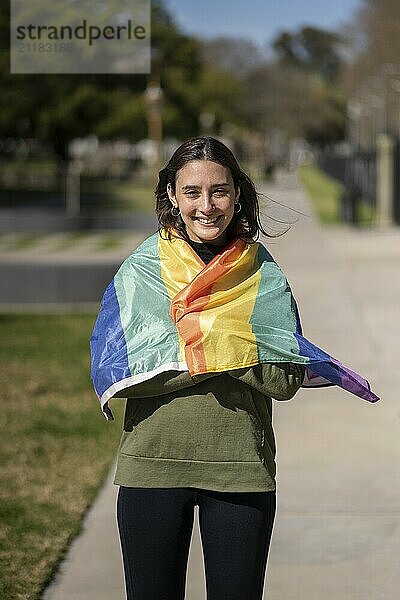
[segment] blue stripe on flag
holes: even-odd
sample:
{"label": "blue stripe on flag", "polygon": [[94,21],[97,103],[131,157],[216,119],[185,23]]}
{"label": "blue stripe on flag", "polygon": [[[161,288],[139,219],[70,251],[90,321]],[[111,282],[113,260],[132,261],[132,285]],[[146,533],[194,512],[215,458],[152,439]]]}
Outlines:
{"label": "blue stripe on flag", "polygon": [[332,357],[320,348],[314,345],[301,335],[294,333],[299,346],[299,354],[300,354],[309,358],[310,362],[307,367],[316,374],[325,378],[336,385],[341,385],[342,379],[340,369],[340,364],[338,365],[333,362]]}
{"label": "blue stripe on flag", "polygon": [[120,316],[120,309],[113,280],[106,289],[102,300],[100,312],[96,321],[90,342],[91,354],[91,376],[96,393],[100,398],[107,389],[115,383],[131,375],[128,362],[126,342]]}

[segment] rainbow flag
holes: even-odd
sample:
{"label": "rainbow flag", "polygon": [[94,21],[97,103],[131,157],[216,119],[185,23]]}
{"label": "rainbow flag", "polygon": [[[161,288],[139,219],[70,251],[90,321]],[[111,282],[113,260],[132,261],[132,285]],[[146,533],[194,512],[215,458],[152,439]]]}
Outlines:
{"label": "rainbow flag", "polygon": [[285,276],[266,248],[259,242],[250,244],[236,238],[206,266],[186,241],[180,238],[165,239],[165,235],[156,233],[145,240],[123,263],[106,290],[90,342],[92,358],[91,378],[106,418],[113,418],[107,402],[113,397],[129,397],[129,388],[169,371],[188,371],[191,376],[232,370],[268,362],[293,362],[305,365],[306,371],[303,387],[336,385],[372,403],[380,399],[371,391],[367,380],[303,337],[297,305]]}

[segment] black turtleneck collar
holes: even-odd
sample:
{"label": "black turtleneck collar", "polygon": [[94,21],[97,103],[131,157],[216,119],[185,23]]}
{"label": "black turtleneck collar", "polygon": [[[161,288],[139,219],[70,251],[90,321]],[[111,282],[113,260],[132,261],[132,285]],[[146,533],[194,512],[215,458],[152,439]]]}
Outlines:
{"label": "black turtleneck collar", "polygon": [[201,242],[196,242],[191,240],[187,240],[189,244],[205,264],[207,264],[220,252],[225,248],[227,244],[219,245]]}

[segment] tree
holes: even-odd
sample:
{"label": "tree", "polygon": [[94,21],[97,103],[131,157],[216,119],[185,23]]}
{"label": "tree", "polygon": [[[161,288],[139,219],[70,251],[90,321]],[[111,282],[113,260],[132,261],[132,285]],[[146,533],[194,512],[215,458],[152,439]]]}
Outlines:
{"label": "tree", "polygon": [[201,48],[202,56],[206,64],[212,67],[230,74],[237,79],[242,79],[250,72],[262,64],[264,59],[258,47],[251,41],[247,39],[224,37],[223,36],[201,41]]}
{"label": "tree", "polygon": [[9,15],[7,3],[1,3],[0,8],[0,44],[5,49],[0,58],[0,137],[30,137],[38,139],[50,145],[58,161],[60,173],[65,170],[65,163],[69,160],[68,147],[71,140],[75,137],[94,133],[99,123],[110,118],[112,111],[117,111],[115,97],[122,90],[127,90],[131,93],[142,93],[146,84],[146,77],[142,75],[113,76],[109,75],[29,74],[11,74],[9,70]]}
{"label": "tree", "polygon": [[[9,17],[7,3],[0,3],[0,39],[2,47],[7,50],[0,56],[0,137],[34,137],[51,145],[63,171],[68,160],[68,147],[71,139],[94,133],[101,138],[123,137],[131,141],[137,141],[146,136],[146,107],[143,95],[149,78],[145,75],[106,75],[96,74],[74,75],[18,75],[9,73]],[[200,113],[203,109],[201,102],[205,95],[201,93],[201,86],[207,79],[199,41],[181,33],[168,12],[160,2],[154,1],[152,5],[152,77],[158,77],[163,91],[164,114],[164,133],[177,137],[187,137],[198,133]]]}
{"label": "tree", "polygon": [[398,81],[400,77],[400,66],[398,57],[400,52],[400,4],[395,0],[363,0],[362,5],[356,13],[354,19],[348,26],[347,39],[352,48],[352,60],[345,64],[341,74],[341,84],[350,98],[355,97],[360,106],[366,120],[366,127],[371,129],[372,135],[387,125],[390,130],[399,132],[399,121],[398,114],[399,100]]}
{"label": "tree", "polygon": [[332,80],[338,66],[339,55],[335,49],[339,38],[334,33],[308,28],[304,28],[298,32],[282,34],[272,43],[278,58],[254,70],[247,78],[247,95],[245,103],[248,112],[247,117],[254,127],[259,127],[267,133],[278,129],[288,137],[303,137],[313,144],[324,145],[343,139],[345,132],[346,98]]}
{"label": "tree", "polygon": [[319,74],[323,79],[329,82],[333,82],[336,78],[341,61],[338,50],[338,46],[342,43],[341,37],[336,33],[312,27],[304,27],[298,31],[292,33],[288,32],[283,32],[274,40],[273,45],[279,63],[289,67],[300,68],[304,70]]}

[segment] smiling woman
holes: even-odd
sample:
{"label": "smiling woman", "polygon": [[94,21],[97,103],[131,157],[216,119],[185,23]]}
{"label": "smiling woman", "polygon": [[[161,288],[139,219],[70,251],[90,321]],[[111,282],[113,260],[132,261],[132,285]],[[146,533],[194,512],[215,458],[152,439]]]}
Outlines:
{"label": "smiling woman", "polygon": [[217,163],[206,160],[191,161],[178,172],[176,180],[176,191],[172,190],[172,184],[168,183],[167,190],[169,198],[175,210],[175,214],[180,214],[188,235],[192,241],[219,244],[226,242],[226,230],[232,220],[235,210],[239,212],[241,207],[238,201],[240,189],[235,187],[232,176],[229,169]]}
{"label": "smiling woman", "polygon": [[[161,171],[156,191],[156,210],[160,231],[147,239],[135,255],[127,273],[122,270],[106,293],[92,339],[92,375],[106,418],[113,418],[107,400],[116,395],[128,397],[115,481],[120,486],[117,511],[128,599],[162,598],[171,600],[184,599],[186,571],[195,504],[199,505],[202,540],[206,566],[207,598],[258,599],[262,597],[267,558],[275,513],[275,445],[271,418],[273,398],[290,399],[303,383],[304,365],[285,362],[260,365],[250,321],[255,310],[261,263],[267,264],[255,242],[260,232],[266,233],[260,222],[257,190],[228,147],[212,137],[199,137],[181,144]],[[108,331],[117,343],[105,344],[114,349],[111,361],[119,373],[109,381],[102,368],[104,355],[103,332]],[[129,332],[138,327],[139,336],[121,363],[117,357],[120,340],[129,345]],[[121,317],[113,320],[113,305]],[[134,282],[129,292],[125,283]]]}
{"label": "smiling woman", "polygon": [[170,240],[174,230],[187,241],[202,242],[222,245],[238,236],[251,242],[261,233],[271,238],[260,222],[258,196],[253,182],[241,168],[231,150],[217,139],[210,137],[200,137],[189,140],[181,145],[171,157],[167,165],[159,174],[159,180],[156,190],[156,212],[161,229],[165,229]]}

